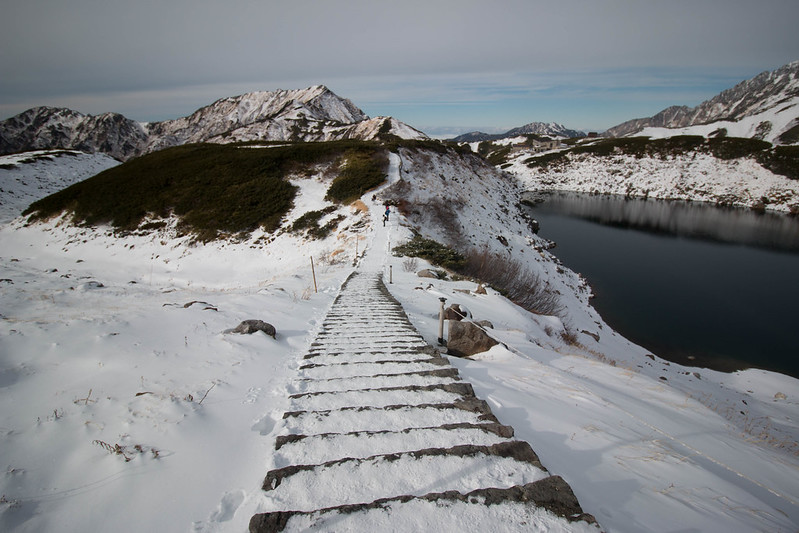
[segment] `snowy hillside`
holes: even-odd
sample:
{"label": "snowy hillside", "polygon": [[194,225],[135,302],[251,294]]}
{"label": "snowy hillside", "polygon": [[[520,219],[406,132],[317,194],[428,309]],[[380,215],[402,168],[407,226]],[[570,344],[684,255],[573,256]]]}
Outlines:
{"label": "snowy hillside", "polygon": [[658,199],[677,199],[770,210],[784,213],[799,212],[799,182],[771,172],[752,159],[746,158],[723,160],[710,154],[694,152],[667,158],[621,154],[602,156],[591,154],[567,154],[560,163],[545,165],[531,164],[529,154],[516,156],[502,167],[517,176],[527,190],[563,190],[576,192],[610,194]]}
{"label": "snowy hillside", "polygon": [[[0,227],[0,405],[0,458],[6,473],[0,480],[0,528],[4,531],[245,531],[250,517],[276,505],[261,485],[269,465],[276,464],[275,440],[287,432],[284,419],[297,370],[340,286],[354,268],[380,271],[394,282],[388,285],[428,343],[436,344],[439,298],[465,306],[474,318],[492,321],[491,335],[504,344],[467,360],[449,359],[503,423],[514,425],[517,438],[528,441],[548,470],[567,479],[582,505],[608,532],[725,531],[795,531],[799,523],[799,380],[757,369],[729,374],[667,363],[615,334],[589,305],[589,290],[578,276],[561,265],[514,207],[522,186],[475,156],[460,157],[451,151],[404,148],[389,157],[389,183],[347,207],[324,201],[332,177],[326,168],[291,178],[300,191],[281,231],[271,235],[254,232],[247,241],[198,244],[176,234],[174,222],[154,232],[115,236],[109,228],[77,228],[56,220],[28,225],[20,218]],[[520,309],[492,289],[477,295],[475,282],[418,278],[415,271],[430,265],[391,255],[390,249],[411,237],[412,231],[465,248],[487,246],[539,273],[565,306],[560,316],[536,315]],[[321,223],[336,221],[333,233],[320,241],[289,229],[305,213],[328,209]],[[242,336],[224,332],[249,317],[265,320],[277,327],[276,339],[260,334]],[[386,227],[379,222],[385,198],[397,202]],[[314,488],[333,495],[336,485]],[[398,530],[413,530],[409,522],[395,524]]]}
{"label": "snowy hillside", "polygon": [[0,157],[0,224],[6,223],[15,218],[34,201],[119,164],[116,160],[106,154],[90,154],[68,151],[38,151]]}
{"label": "snowy hillside", "polygon": [[648,135],[655,130],[659,136],[667,135],[667,131],[678,130],[682,132],[673,134],[708,134],[723,128],[732,136],[752,137],[766,140],[773,143],[797,144],[796,129],[799,125],[799,60],[771,72],[764,72],[729,89],[693,108],[682,106],[672,106],[651,117],[631,120],[609,129],[603,134],[610,137],[617,137],[643,134]]}
{"label": "snowy hillside", "polygon": [[10,153],[28,150],[62,148],[105,153],[119,160],[124,160],[167,147],[199,142],[272,141],[323,141],[354,138],[369,140],[388,135],[409,139],[425,139],[426,135],[394,119],[370,119],[350,101],[336,95],[326,87],[320,85],[305,89],[247,93],[236,97],[224,98],[198,110],[190,116],[161,122],[140,123],[112,113],[95,116],[86,115],[67,109],[43,107],[34,108],[0,123],[0,153]]}

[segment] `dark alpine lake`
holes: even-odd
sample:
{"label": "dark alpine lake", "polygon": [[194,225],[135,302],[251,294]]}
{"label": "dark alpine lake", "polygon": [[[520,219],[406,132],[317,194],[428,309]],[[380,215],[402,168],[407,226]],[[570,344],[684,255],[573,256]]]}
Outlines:
{"label": "dark alpine lake", "polygon": [[540,224],[539,235],[558,243],[553,252],[571,269],[582,274],[592,286],[595,296],[592,304],[617,332],[665,359],[683,364],[729,371],[751,367],[764,368],[799,378],[799,218],[686,202],[632,199],[616,196],[569,193],[535,193],[537,204],[528,211]]}

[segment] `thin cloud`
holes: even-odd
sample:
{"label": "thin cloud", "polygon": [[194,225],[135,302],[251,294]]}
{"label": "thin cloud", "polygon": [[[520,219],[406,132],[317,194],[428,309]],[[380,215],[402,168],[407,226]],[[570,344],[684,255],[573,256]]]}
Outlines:
{"label": "thin cloud", "polygon": [[[124,2],[30,0],[6,6],[0,25],[0,113],[7,117],[36,105],[64,105],[89,114],[115,110],[139,120],[158,120],[184,115],[219,98],[250,91],[325,84],[372,115],[393,115],[418,127],[491,123],[490,112],[497,113],[494,124],[558,115],[561,122],[577,120],[576,109],[583,113],[581,122],[608,127],[642,112],[645,102],[651,114],[670,104],[693,104],[760,71],[774,69],[799,57],[794,21],[799,20],[799,4],[793,0],[701,0],[691,1],[567,0],[552,2],[533,0],[474,1],[466,0],[383,2],[361,0],[231,1],[187,0]],[[625,110],[617,101],[636,103]]]}

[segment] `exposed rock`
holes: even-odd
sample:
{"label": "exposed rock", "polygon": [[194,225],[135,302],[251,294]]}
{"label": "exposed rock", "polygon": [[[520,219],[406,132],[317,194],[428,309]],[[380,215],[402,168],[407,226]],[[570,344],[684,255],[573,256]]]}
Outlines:
{"label": "exposed rock", "polygon": [[480,321],[475,321],[476,324],[484,328],[494,329],[493,323],[488,320],[478,320]]}
{"label": "exposed rock", "polygon": [[453,304],[444,311],[444,319],[449,320],[459,321],[470,317],[470,312],[459,304]]}
{"label": "exposed rock", "polygon": [[447,353],[457,357],[466,357],[486,351],[499,343],[488,335],[481,327],[474,323],[466,321],[450,321],[448,330]]}
{"label": "exposed rock", "polygon": [[433,271],[429,269],[423,269],[417,273],[418,278],[419,277],[426,278],[439,279],[439,278],[438,274]]}
{"label": "exposed rock", "polygon": [[272,325],[263,321],[255,319],[243,320],[236,328],[230,330],[226,330],[225,333],[230,333],[251,334],[257,331],[262,331],[273,338],[276,338],[276,330]]}
{"label": "exposed rock", "polygon": [[475,294],[485,295],[488,293],[487,292],[484,285],[483,284],[479,284],[477,289],[475,290]]}

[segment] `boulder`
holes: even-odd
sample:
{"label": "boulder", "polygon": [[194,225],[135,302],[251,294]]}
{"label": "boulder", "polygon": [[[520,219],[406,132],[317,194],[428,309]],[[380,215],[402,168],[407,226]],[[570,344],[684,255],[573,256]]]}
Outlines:
{"label": "boulder", "polygon": [[485,333],[481,327],[469,321],[450,321],[448,330],[447,353],[457,357],[466,357],[486,351],[499,343]]}
{"label": "boulder", "polygon": [[488,293],[487,292],[484,285],[483,284],[479,284],[477,289],[475,290],[475,294],[485,295]]}
{"label": "boulder", "polygon": [[469,318],[470,315],[468,310],[458,304],[451,304],[444,312],[444,320],[450,320],[459,321],[465,318]]}
{"label": "boulder", "polygon": [[276,338],[276,330],[272,325],[261,320],[252,319],[242,321],[235,329],[227,330],[226,333],[230,333],[251,334],[257,331],[262,331],[273,338]]}
{"label": "boulder", "polygon": [[433,271],[429,269],[422,269],[424,270],[420,270],[417,274],[418,277],[426,278],[439,279],[439,276]]}

